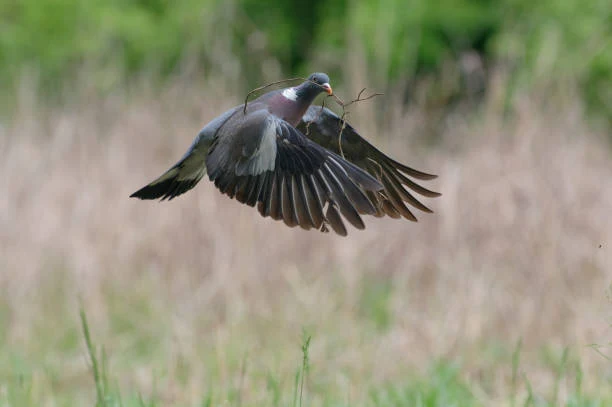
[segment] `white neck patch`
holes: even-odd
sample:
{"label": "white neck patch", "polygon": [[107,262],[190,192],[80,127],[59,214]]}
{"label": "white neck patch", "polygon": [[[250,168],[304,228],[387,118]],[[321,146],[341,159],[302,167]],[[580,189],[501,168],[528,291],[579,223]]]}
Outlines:
{"label": "white neck patch", "polygon": [[295,88],[291,87],[284,90],[283,89],[282,95],[286,98],[290,100],[295,101],[297,100],[297,94]]}

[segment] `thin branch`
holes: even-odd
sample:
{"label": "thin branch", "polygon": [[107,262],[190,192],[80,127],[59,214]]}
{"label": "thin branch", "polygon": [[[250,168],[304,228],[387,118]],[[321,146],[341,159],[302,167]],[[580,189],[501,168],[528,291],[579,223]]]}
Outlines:
{"label": "thin branch", "polygon": [[322,84],[317,83],[307,78],[301,77],[296,77],[294,78],[286,79],[273,82],[267,84],[249,91],[245,99],[244,104],[243,113],[246,114],[247,106],[249,97],[254,93],[268,88],[272,86],[284,83],[292,82],[297,80],[308,81],[318,86],[324,90]]}
{"label": "thin branch", "polygon": [[[316,117],[306,123],[306,130],[305,134],[307,137],[310,133],[310,127],[313,122],[319,119],[323,112],[325,107],[326,101],[327,98],[324,98],[321,105]],[[328,97],[330,96],[329,94]]]}
{"label": "thin branch", "polygon": [[357,98],[354,99],[347,103],[346,103],[341,99],[337,96],[335,94],[331,95],[342,108],[344,109],[349,106],[355,103],[365,101],[371,99],[375,97],[384,95],[384,93],[374,93],[364,98],[361,97],[364,92],[365,92],[367,88],[363,88],[358,94]]}
{"label": "thin branch", "polygon": [[[338,135],[338,148],[341,156],[345,158],[342,146],[342,138],[343,132],[347,125],[346,118],[349,112],[347,112],[346,108],[353,104],[371,99],[375,97],[385,95],[382,93],[374,93],[362,98],[363,93],[365,92],[367,88],[363,88],[358,94],[356,98],[347,103],[345,102],[335,94],[328,95],[328,97],[332,97],[339,106],[341,106],[343,111],[340,119],[342,123]],[[307,78],[298,77],[272,82],[252,90],[246,95],[243,109],[243,113],[246,115],[249,97],[254,93],[268,88],[275,85],[299,80],[308,81],[322,88],[322,85],[315,82]],[[306,136],[309,135],[312,122],[318,120],[325,107],[326,97],[323,101],[317,117],[310,121],[306,125]]]}
{"label": "thin branch", "polygon": [[342,136],[347,123],[345,119],[349,112],[345,111],[343,107],[343,113],[341,117],[342,124],[338,135],[338,145],[340,154],[342,158],[346,158],[345,157],[342,146]]}
{"label": "thin branch", "polygon": [[335,95],[330,95],[335,98],[336,102],[341,106],[343,111],[342,115],[340,119],[342,123],[338,136],[338,145],[341,157],[345,158],[342,147],[342,138],[343,132],[347,124],[346,117],[349,112],[347,112],[346,108],[351,105],[355,103],[365,101],[374,98],[374,97],[384,95],[383,93],[374,93],[362,99],[362,94],[367,90],[364,87],[358,94],[357,98],[354,99],[347,103],[343,101]]}
{"label": "thin branch", "polygon": [[304,78],[300,77],[296,77],[294,78],[286,79],[273,82],[267,84],[249,91],[247,95],[246,96],[244,103],[243,113],[246,114],[246,111],[249,97],[254,93],[268,88],[275,85],[291,82],[299,80],[307,80]]}

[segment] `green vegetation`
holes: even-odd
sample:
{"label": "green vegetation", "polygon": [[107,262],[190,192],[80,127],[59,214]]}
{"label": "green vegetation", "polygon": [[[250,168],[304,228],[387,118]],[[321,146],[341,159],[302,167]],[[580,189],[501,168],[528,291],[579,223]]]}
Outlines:
{"label": "green vegetation", "polygon": [[[405,406],[602,407],[612,405],[612,344],[610,340],[610,260],[612,189],[605,184],[612,170],[608,132],[586,120],[585,108],[610,120],[612,49],[609,1],[549,0],[366,0],[362,1],[212,0],[5,0],[0,2],[0,100],[9,104],[10,118],[0,117],[0,343],[0,407],[43,406],[292,406]],[[315,69],[329,71],[339,96],[348,101],[365,85],[386,96],[350,106],[349,120],[372,142],[402,162],[441,176],[430,185],[444,195],[430,203],[436,214],[423,214],[418,223],[368,218],[366,231],[351,231],[348,239],[287,228],[224,196],[205,180],[190,194],[162,204],[129,200],[129,194],[180,157],[203,124],[243,99],[248,88]]]}
{"label": "green vegetation", "polygon": [[[317,340],[304,332],[301,348],[301,359],[297,352],[289,352],[294,356],[295,375],[293,379],[270,370],[266,373],[250,366],[262,363],[258,354],[246,355],[237,363],[235,355],[224,352],[238,349],[215,349],[226,356],[227,360],[213,359],[208,360],[186,359],[184,369],[198,369],[198,363],[210,364],[212,375],[198,385],[199,400],[192,404],[184,402],[194,397],[178,394],[190,391],[188,381],[173,382],[169,376],[172,369],[164,355],[164,343],[152,336],[142,345],[148,349],[139,349],[132,346],[107,352],[95,337],[96,327],[89,324],[85,310],[81,309],[79,322],[69,314],[61,316],[68,324],[57,328],[79,336],[79,341],[59,351],[53,342],[47,342],[41,337],[39,352],[48,355],[42,365],[36,365],[22,347],[13,350],[1,349],[3,367],[0,371],[0,406],[28,406],[54,404],[69,406],[93,405],[97,407],[190,405],[199,406],[234,405],[301,406],[369,406],[376,407],[409,406],[432,407],[492,405],[492,393],[495,389],[494,377],[479,383],[467,379],[462,361],[447,359],[436,361],[423,374],[405,373],[402,379],[378,383],[365,377],[356,380],[364,380],[362,388],[343,393],[342,388],[323,378],[341,372],[327,372],[324,365],[312,366],[309,357],[310,348]],[[612,404],[609,379],[602,377],[587,390],[583,389],[580,361],[576,356],[578,350],[563,349],[559,352],[542,349],[541,367],[554,382],[550,390],[540,390],[522,370],[520,358],[521,348],[520,344],[513,350],[496,351],[496,355],[487,362],[499,365],[500,370],[512,370],[512,390],[507,399],[496,399],[494,405],[527,406],[603,407]],[[147,352],[148,361],[157,369],[146,394],[134,386],[126,385],[116,374],[127,367],[139,364],[139,353]],[[231,384],[225,384],[223,365],[228,362],[235,370]],[[71,356],[81,354],[78,366],[67,363]],[[592,391],[596,383],[609,391]],[[123,340],[129,341],[137,337],[124,336]],[[134,326],[142,322],[133,320]],[[132,335],[140,335],[136,329]],[[300,349],[297,341],[294,348]]]}
{"label": "green vegetation", "polygon": [[[144,203],[126,198],[147,178],[172,164],[204,122],[243,98],[232,93],[211,92],[212,85],[179,82],[165,92],[120,93],[90,97],[85,104],[50,106],[36,96],[20,101],[13,120],[0,129],[0,227],[0,406],[110,406],[294,406],[391,406],[401,404],[428,406],[606,406],[612,403],[609,287],[612,189],[601,186],[612,171],[609,144],[581,118],[582,106],[576,97],[573,107],[551,108],[535,98],[523,98],[514,120],[506,120],[495,99],[444,126],[438,145],[426,148],[418,144],[426,114],[421,108],[391,117],[378,132],[369,121],[370,104],[353,105],[351,120],[377,145],[409,164],[441,175],[431,186],[445,195],[430,203],[436,214],[423,214],[417,223],[368,218],[366,231],[352,231],[348,239],[287,228],[224,196],[205,180],[191,193],[169,203]],[[81,303],[89,326],[79,315]]]}
{"label": "green vegetation", "polygon": [[[238,0],[231,1],[209,0],[138,0],[91,1],[79,0],[10,0],[0,3],[0,80],[2,86],[12,90],[24,74],[47,89],[58,90],[77,75],[100,89],[114,88],[137,74],[162,79],[174,73],[223,74],[229,82],[239,80],[243,87],[254,87],[266,81],[315,69],[330,71],[337,82],[346,74],[347,55],[363,48],[367,69],[372,75],[369,85],[380,87],[404,81],[411,83],[429,75],[461,77],[476,67],[465,59],[478,54],[481,68],[500,67],[511,74],[512,92],[539,87],[550,89],[578,86],[590,107],[612,117],[609,85],[612,81],[612,11],[607,0],[498,0],[420,0],[350,1]],[[463,94],[459,83],[444,91],[452,97]]]}

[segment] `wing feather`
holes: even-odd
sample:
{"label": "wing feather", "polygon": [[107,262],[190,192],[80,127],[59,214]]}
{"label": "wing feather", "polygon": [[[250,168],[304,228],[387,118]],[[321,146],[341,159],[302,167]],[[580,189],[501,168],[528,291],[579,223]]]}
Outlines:
{"label": "wing feather", "polygon": [[[426,173],[407,166],[387,156],[358,134],[356,130],[348,123],[344,123],[340,117],[327,108],[316,106],[311,106],[297,127],[310,139],[329,150],[340,155],[350,164],[366,171],[374,178],[383,184],[384,189],[371,191],[363,190],[368,200],[374,204],[375,208],[374,215],[379,216],[386,214],[393,218],[402,216],[411,220],[416,220],[416,216],[407,208],[406,203],[420,210],[427,212],[432,212],[429,208],[416,199],[406,188],[426,197],[437,197],[441,194],[425,188],[413,181],[409,177],[419,180],[430,180],[436,178],[436,175]],[[357,198],[351,197],[352,201]]]}
{"label": "wing feather", "polygon": [[360,215],[376,213],[376,208],[368,197],[367,192],[382,190],[382,184],[365,171],[346,161],[336,154],[327,150],[310,140],[288,123],[271,114],[265,108],[245,114],[239,113],[227,123],[227,128],[221,128],[217,138],[210,148],[206,164],[210,178],[223,193],[251,206],[257,205],[260,215],[283,221],[290,227],[300,226],[305,229],[317,228],[323,230],[326,223],[332,224],[327,213],[334,219],[332,229],[337,232],[346,233],[346,228],[334,216],[339,213],[358,229],[366,227]]}

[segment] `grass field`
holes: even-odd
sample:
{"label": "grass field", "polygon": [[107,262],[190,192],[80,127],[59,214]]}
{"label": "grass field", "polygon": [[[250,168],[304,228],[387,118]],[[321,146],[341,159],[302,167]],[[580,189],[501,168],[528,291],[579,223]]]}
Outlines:
{"label": "grass field", "polygon": [[[354,105],[352,120],[379,147],[415,167],[441,176],[428,186],[444,195],[428,202],[436,214],[419,214],[419,223],[370,218],[365,231],[350,230],[348,238],[287,228],[219,194],[208,181],[172,202],[141,202],[127,196],[173,164],[205,122],[243,99],[219,87],[177,85],[159,94],[147,90],[81,98],[79,103],[42,107],[32,92],[22,91],[14,117],[0,128],[0,406],[83,406],[96,404],[118,406],[612,406],[612,304],[610,300],[612,276],[612,150],[607,137],[585,123],[580,104],[519,97],[515,114],[505,117],[494,94],[481,106],[439,122],[439,140],[428,148],[424,142],[429,119],[418,106],[386,112],[377,132],[371,112],[376,100]],[[89,352],[79,310],[86,315],[91,341]],[[341,89],[337,92],[348,100],[356,89]]]}

